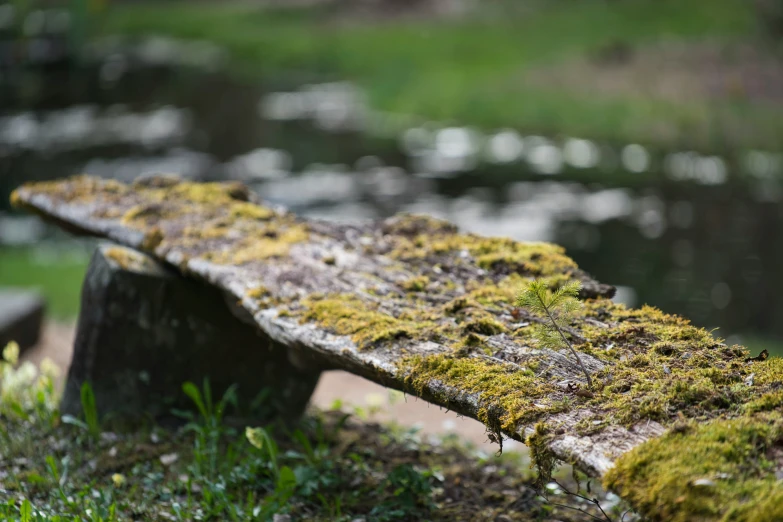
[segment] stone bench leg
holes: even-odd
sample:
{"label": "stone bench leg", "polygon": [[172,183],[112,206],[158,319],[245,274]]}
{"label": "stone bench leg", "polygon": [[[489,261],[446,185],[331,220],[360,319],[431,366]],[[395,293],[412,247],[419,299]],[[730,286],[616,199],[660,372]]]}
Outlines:
{"label": "stone bench leg", "polygon": [[[73,357],[61,406],[62,412],[74,415],[81,413],[80,389],[87,380],[93,386],[99,414],[115,413],[133,417],[141,416],[166,417],[173,408],[192,408],[192,404],[182,391],[182,383],[191,381],[201,388],[204,377],[209,378],[213,399],[218,400],[230,385],[237,384],[241,414],[258,417],[260,413],[276,415],[290,421],[302,414],[318,381],[320,371],[295,367],[285,349],[233,314],[221,292],[216,288],[185,278],[138,251],[114,245],[101,245],[93,255],[85,278]],[[259,410],[251,411],[250,404],[263,392],[269,393]]]}

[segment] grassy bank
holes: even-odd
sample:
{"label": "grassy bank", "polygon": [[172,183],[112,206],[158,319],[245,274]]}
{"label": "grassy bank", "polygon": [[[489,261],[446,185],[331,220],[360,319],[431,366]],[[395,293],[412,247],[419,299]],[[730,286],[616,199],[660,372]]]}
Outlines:
{"label": "grassy bank", "polygon": [[596,139],[625,140],[717,148],[729,146],[779,146],[775,139],[783,130],[783,108],[737,96],[719,102],[702,99],[679,102],[636,95],[608,96],[585,92],[572,85],[533,85],[524,79],[537,68],[597,54],[619,43],[634,50],[659,41],[742,41],[754,38],[756,24],[750,3],[739,0],[648,0],[616,2],[560,0],[555,2],[495,3],[470,16],[455,19],[430,17],[360,18],[328,8],[277,10],[195,3],[113,5],[101,28],[107,33],[166,35],[179,38],[211,40],[228,50],[238,71],[256,77],[300,72],[332,79],[353,80],[367,90],[371,104],[378,109],[491,128],[508,126],[535,133],[580,135]]}
{"label": "grassy bank", "polygon": [[78,312],[81,287],[88,261],[87,255],[82,251],[26,248],[18,248],[2,247],[0,251],[0,287],[12,287],[33,289],[38,291],[46,298],[48,316],[63,320],[74,318]]}

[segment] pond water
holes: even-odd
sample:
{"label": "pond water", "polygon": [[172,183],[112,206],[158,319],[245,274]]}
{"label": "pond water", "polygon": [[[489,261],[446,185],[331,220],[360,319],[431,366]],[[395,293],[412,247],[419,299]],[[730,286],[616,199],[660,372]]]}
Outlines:
{"label": "pond water", "polygon": [[304,83],[312,78],[280,78],[255,83],[238,81],[221,72],[219,52],[202,44],[185,48],[169,42],[155,41],[78,65],[2,71],[0,86],[0,240],[4,246],[42,242],[55,234],[34,219],[12,213],[7,204],[9,192],[22,181],[57,178],[83,172],[126,180],[151,172],[175,172],[196,180],[241,179],[266,199],[308,216],[340,220],[386,217],[398,212],[424,212],[448,219],[471,232],[561,243],[581,266],[601,281],[620,286],[618,299],[637,306],[645,302],[689,317],[698,325],[719,328],[723,337],[747,334],[783,339],[783,272],[778,268],[783,255],[782,157],[762,151],[727,152],[722,157],[687,151],[659,151],[636,144],[604,144],[581,138],[522,136],[511,130],[480,131],[448,123],[429,122],[414,116],[370,112],[358,88],[343,83]]}

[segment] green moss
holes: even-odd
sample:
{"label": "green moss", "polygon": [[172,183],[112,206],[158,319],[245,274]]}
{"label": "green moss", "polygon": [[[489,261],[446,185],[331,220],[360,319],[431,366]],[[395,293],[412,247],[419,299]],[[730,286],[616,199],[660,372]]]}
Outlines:
{"label": "green moss", "polygon": [[783,421],[778,413],[731,420],[718,420],[681,426],[660,437],[648,441],[620,457],[604,479],[605,486],[617,492],[654,520],[677,522],[694,521],[771,521],[783,519],[783,488],[773,472],[774,464],[770,459],[773,448],[783,442]]}
{"label": "green moss", "polygon": [[[710,418],[742,405],[769,386],[764,377],[756,380],[756,384],[765,383],[763,387],[755,389],[741,384],[751,373],[759,371],[759,365],[745,365],[746,352],[742,347],[725,345],[704,330],[693,326],[683,318],[667,314],[648,306],[634,310],[602,300],[586,301],[582,314],[594,322],[579,321],[579,333],[585,341],[577,345],[578,349],[611,363],[597,378],[603,384],[596,392],[592,405],[619,423],[630,426],[638,422],[650,419],[666,423],[679,412],[695,418]],[[605,326],[596,326],[597,321],[603,321]]]}
{"label": "green moss", "polygon": [[249,203],[240,202],[232,205],[230,216],[233,218],[242,218],[260,220],[268,220],[275,217],[275,213],[269,208]]}
{"label": "green moss", "polygon": [[399,236],[409,238],[421,238],[423,234],[453,234],[457,232],[457,228],[453,223],[426,215],[422,214],[398,214],[386,222],[383,231],[386,234],[393,236]]}
{"label": "green moss", "polygon": [[365,349],[375,345],[380,342],[396,339],[401,337],[414,338],[419,337],[434,329],[434,323],[423,321],[419,322],[408,319],[401,319],[379,310],[369,308],[367,303],[354,296],[338,294],[321,299],[311,297],[303,302],[306,310],[302,317],[302,322],[315,321],[339,335],[348,335],[360,348]]}
{"label": "green moss", "polygon": [[[307,241],[310,237],[307,227],[289,215],[279,215],[269,208],[248,202],[249,192],[245,186],[236,182],[226,183],[157,183],[154,179],[133,187],[143,202],[125,211],[121,220],[124,225],[150,232],[156,227],[163,227],[169,220],[174,221],[188,215],[198,215],[201,221],[196,225],[186,226],[179,235],[170,237],[167,246],[197,247],[210,240],[216,247],[200,256],[215,263],[239,265],[258,260],[286,256],[292,244]],[[63,185],[85,186],[77,192],[88,198],[89,190],[99,192],[90,178],[80,178]],[[150,241],[145,241],[145,250],[152,250],[166,239],[155,234]]]}
{"label": "green moss", "polygon": [[153,252],[164,240],[164,235],[159,227],[153,227],[147,230],[146,230],[142,241],[140,246],[144,250],[149,252]]}
{"label": "green moss", "polygon": [[[118,195],[125,194],[130,190],[128,186],[115,180],[107,180],[85,175],[79,175],[69,178],[66,183],[60,180],[26,183],[20,188],[29,188],[34,187],[37,193],[53,195],[66,202],[77,202],[92,201],[100,193],[108,195]],[[18,206],[27,206],[21,199],[18,190],[11,194],[11,202]]]}
{"label": "green moss", "polygon": [[13,208],[22,208],[23,204],[18,190],[13,190],[10,196],[10,203]]}
{"label": "green moss", "polygon": [[166,217],[163,205],[159,203],[152,204],[144,204],[138,205],[125,212],[121,220],[123,224],[130,225],[141,223],[148,223],[157,221],[162,218]]}
{"label": "green moss", "polygon": [[[214,263],[221,264],[242,265],[250,262],[288,255],[291,245],[307,241],[309,237],[309,232],[305,224],[292,224],[280,227],[276,230],[270,227],[266,234],[260,237],[252,235],[244,237],[236,243],[231,244],[229,248],[207,253],[204,257]],[[208,234],[213,233],[216,229],[206,229],[203,233]]]}
{"label": "green moss", "polygon": [[453,227],[437,226],[433,229],[426,229],[431,220],[424,222],[412,217],[398,226],[408,230],[415,230],[419,233],[413,237],[400,236],[396,238],[396,247],[392,252],[392,257],[405,260],[434,258],[445,255],[458,255],[464,251],[470,254],[480,268],[508,273],[518,273],[530,276],[548,276],[568,279],[569,275],[577,269],[576,263],[566,256],[562,247],[545,243],[522,243],[506,238],[489,238],[471,234],[455,234]]}
{"label": "green moss", "polygon": [[471,253],[477,257],[477,262],[480,267],[487,269],[493,269],[504,268],[510,271],[538,276],[566,275],[570,270],[574,270],[578,267],[570,258],[565,255],[565,250],[560,246],[544,243],[522,243],[504,238],[478,238],[470,248]]}
{"label": "green moss", "polygon": [[261,285],[247,291],[246,295],[251,298],[258,300],[262,299],[270,295],[269,290],[265,286]]}
{"label": "green moss", "polygon": [[490,315],[485,313],[477,317],[473,317],[462,326],[463,332],[468,333],[472,332],[484,335],[495,335],[507,332],[505,326]]}
{"label": "green moss", "polygon": [[104,250],[105,256],[112,260],[125,270],[129,270],[138,271],[147,269],[153,266],[154,264],[148,257],[140,253],[124,247],[111,247]]}
{"label": "green moss", "polygon": [[552,398],[559,395],[554,385],[543,381],[511,364],[504,364],[494,360],[438,354],[430,356],[416,356],[405,360],[403,366],[407,373],[406,382],[420,395],[432,384],[436,382],[462,392],[478,395],[481,403],[478,415],[479,420],[490,428],[497,424],[506,433],[514,433],[522,422],[529,422],[547,412],[547,407],[551,404]]}
{"label": "green moss", "polygon": [[469,293],[468,297],[483,306],[509,306],[513,305],[520,290],[528,280],[518,274],[514,273],[502,279],[496,284],[489,282],[481,285]]}
{"label": "green moss", "polygon": [[552,437],[544,423],[537,423],[534,428],[533,433],[527,437],[525,444],[529,448],[531,459],[531,468],[536,468],[538,487],[543,487],[550,481],[553,473],[558,463],[558,460],[549,447]]}
{"label": "green moss", "polygon": [[773,411],[783,409],[783,390],[765,393],[758,398],[744,405],[744,410],[749,413],[754,413],[768,411]]}
{"label": "green moss", "polygon": [[427,276],[419,276],[406,280],[400,285],[406,290],[410,292],[421,292],[425,290],[430,281]]}

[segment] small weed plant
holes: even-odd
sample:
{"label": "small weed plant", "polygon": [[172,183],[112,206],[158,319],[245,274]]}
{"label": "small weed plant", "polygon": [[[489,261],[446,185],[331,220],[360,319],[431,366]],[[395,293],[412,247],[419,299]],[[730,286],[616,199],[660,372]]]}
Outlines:
{"label": "small weed plant", "polygon": [[62,415],[62,422],[75,426],[87,433],[93,442],[97,441],[100,437],[101,429],[94,392],[90,383],[86,381],[82,384],[80,391],[80,398],[84,420],[79,419],[71,415]]}

